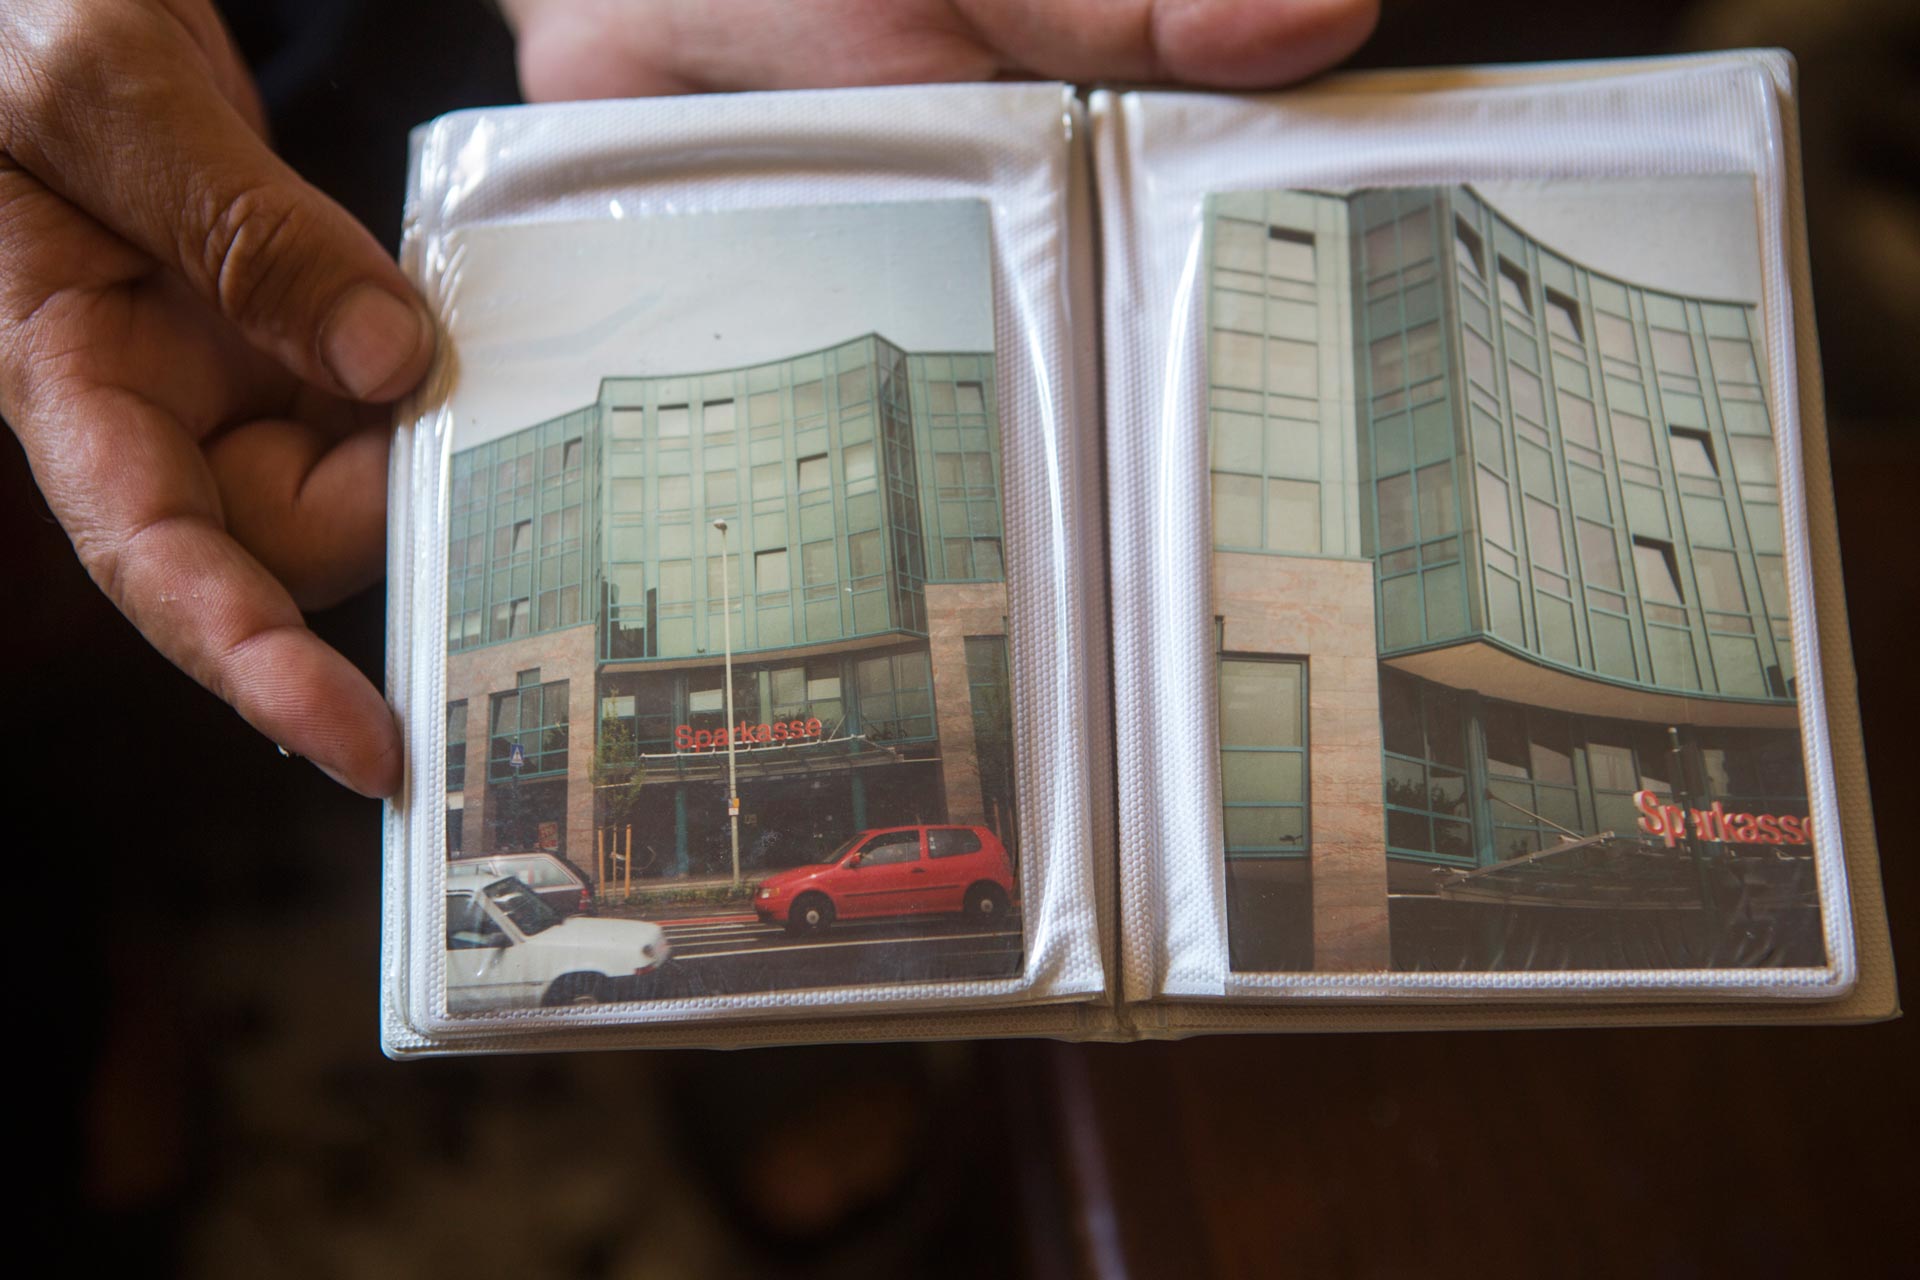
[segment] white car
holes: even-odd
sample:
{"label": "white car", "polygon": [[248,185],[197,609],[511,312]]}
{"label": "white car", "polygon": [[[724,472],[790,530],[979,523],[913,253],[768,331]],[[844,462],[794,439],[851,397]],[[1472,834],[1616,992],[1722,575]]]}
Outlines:
{"label": "white car", "polygon": [[562,917],[521,880],[479,868],[465,869],[455,865],[448,870],[446,897],[446,964],[449,1011],[455,1013],[539,1005],[588,1004],[632,997],[637,980],[658,970],[669,958],[670,948],[662,928],[650,922],[582,916]]}

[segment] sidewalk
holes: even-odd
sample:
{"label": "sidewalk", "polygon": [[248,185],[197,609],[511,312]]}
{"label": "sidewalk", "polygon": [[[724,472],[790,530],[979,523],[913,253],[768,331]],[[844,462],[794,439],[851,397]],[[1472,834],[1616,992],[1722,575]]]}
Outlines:
{"label": "sidewalk", "polygon": [[732,875],[634,878],[629,899],[622,899],[620,882],[611,879],[596,897],[597,910],[604,915],[641,917],[655,922],[702,918],[753,919],[752,896],[760,876],[742,874],[740,894],[732,894]]}

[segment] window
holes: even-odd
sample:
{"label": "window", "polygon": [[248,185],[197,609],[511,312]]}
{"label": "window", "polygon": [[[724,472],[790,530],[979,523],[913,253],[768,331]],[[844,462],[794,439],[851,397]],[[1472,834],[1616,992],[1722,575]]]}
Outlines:
{"label": "window", "polygon": [[1543,291],[1546,307],[1547,327],[1550,335],[1578,343],[1583,342],[1583,330],[1577,301],[1567,295],[1547,286]]}
{"label": "window", "polygon": [[467,716],[468,704],[464,699],[448,703],[446,723],[446,772],[445,789],[450,792],[463,790],[466,764]]}
{"label": "window", "polygon": [[681,603],[691,600],[692,596],[690,562],[684,559],[660,561],[658,572],[658,587],[660,600],[664,602]]}
{"label": "window", "polygon": [[1602,356],[1633,364],[1638,365],[1638,354],[1633,326],[1627,320],[1605,312],[1596,312],[1596,334]]}
{"label": "window", "polygon": [[738,475],[733,470],[707,472],[704,478],[706,506],[710,514],[721,509],[730,509],[738,507]]}
{"label": "window", "polygon": [[703,407],[703,434],[709,438],[717,434],[732,432],[735,427],[735,407],[732,399],[708,401]]}
{"label": "window", "polygon": [[489,949],[506,945],[509,941],[508,937],[488,915],[475,895],[468,893],[447,894],[446,903],[446,946],[447,950],[468,949]]}
{"label": "window", "polygon": [[1214,263],[1218,268],[1258,274],[1264,267],[1264,253],[1261,233],[1257,224],[1240,219],[1218,218],[1214,226]]}
{"label": "window", "polygon": [[1423,262],[1432,256],[1431,210],[1427,208],[1419,208],[1401,216],[1397,221],[1384,223],[1367,232],[1365,237],[1366,271],[1368,279],[1376,279],[1410,265]]}
{"label": "window", "polygon": [[850,535],[847,540],[851,576],[856,579],[872,578],[883,573],[883,542],[880,532],[872,530]]}
{"label": "window", "polygon": [[1211,382],[1217,386],[1259,390],[1263,385],[1263,340],[1257,336],[1216,329],[1211,334],[1210,348]]}
{"label": "window", "polygon": [[1477,332],[1467,328],[1463,340],[1466,370],[1471,381],[1489,391],[1495,390],[1494,358],[1491,344]]}
{"label": "window", "polygon": [[819,454],[799,459],[797,466],[798,487],[801,492],[809,492],[825,489],[830,484],[830,468],[827,455]]}
{"label": "window", "polygon": [[1511,515],[1508,504],[1509,492],[1505,482],[1483,467],[1477,469],[1477,478],[1481,525],[1484,536],[1496,545],[1510,549],[1514,547]]}
{"label": "window", "polygon": [[1410,385],[1416,385],[1439,376],[1444,372],[1444,363],[1440,347],[1439,327],[1437,322],[1429,322],[1408,330],[1407,337],[1406,381]]}
{"label": "window", "polygon": [[1777,460],[1773,441],[1769,437],[1737,436],[1730,440],[1735,470],[1741,483],[1750,485],[1771,486],[1778,483]]}
{"label": "window", "polygon": [[882,833],[871,838],[860,850],[860,860],[863,867],[895,864],[920,860],[920,833],[916,830]]}
{"label": "window", "polygon": [[579,587],[575,585],[543,591],[538,600],[538,624],[541,631],[571,626],[579,621]]}
{"label": "window", "polygon": [[1650,424],[1646,418],[1617,411],[1611,414],[1612,435],[1616,453],[1622,462],[1650,468],[1655,465]]}
{"label": "window", "polygon": [[493,605],[490,638],[495,641],[520,637],[530,634],[532,618],[531,600],[528,596]]}
{"label": "window", "polygon": [[1416,474],[1420,539],[1424,541],[1455,533],[1456,525],[1451,461],[1443,461],[1420,469]]}
{"label": "window", "polygon": [[1789,613],[1789,599],[1784,574],[1784,558],[1777,554],[1760,554],[1755,557],[1762,598],[1769,616],[1777,618],[1787,617]]}
{"label": "window", "polygon": [[1588,585],[1601,587],[1617,591],[1623,588],[1620,566],[1612,529],[1586,520],[1580,520],[1576,522],[1581,563]]}
{"label": "window", "polygon": [[1661,605],[1680,606],[1685,602],[1673,547],[1670,542],[1636,536],[1633,540],[1635,570],[1642,600]]}
{"label": "window", "polygon": [[776,390],[757,392],[750,396],[748,406],[749,425],[756,428],[776,425],[781,419],[781,393]]}
{"label": "window", "polygon": [[1691,559],[1701,603],[1705,609],[1726,613],[1743,614],[1748,613],[1748,602],[1736,558],[1731,551],[1695,548]]}
{"label": "window", "polygon": [[818,540],[804,544],[802,552],[803,585],[807,587],[808,598],[832,598],[835,593],[833,585],[837,578],[837,561],[834,543],[830,540]]}
{"label": "window", "polygon": [[1266,361],[1267,389],[1270,393],[1310,399],[1318,396],[1318,349],[1315,344],[1283,338],[1268,338],[1266,342]]}
{"label": "window", "polygon": [[817,379],[796,385],[793,389],[794,411],[796,418],[804,419],[814,417],[824,413],[824,383]]}
{"label": "window", "polygon": [[1266,532],[1265,545],[1267,550],[1318,553],[1321,548],[1321,527],[1320,488],[1318,482],[1269,478],[1266,482]]}
{"label": "window", "polygon": [[511,763],[513,748],[518,744],[524,763],[518,773],[521,778],[565,774],[568,762],[570,681],[563,680],[540,684],[538,670],[523,673],[514,691],[492,695],[487,779],[492,782],[509,780],[516,775]]}
{"label": "window", "polygon": [[707,596],[709,607],[716,610],[720,608],[725,596],[730,607],[737,609],[745,586],[740,575],[740,560],[738,552],[724,555],[711,555],[706,558]]}
{"label": "window", "polygon": [[661,476],[658,482],[658,499],[660,508],[665,511],[684,511],[691,506],[691,488],[690,477],[683,475]]}
{"label": "window", "polygon": [[1381,479],[1377,484],[1377,512],[1379,532],[1379,549],[1386,550],[1408,545],[1415,542],[1412,477],[1406,473]]}
{"label": "window", "polygon": [[1563,575],[1566,571],[1565,549],[1562,539],[1559,513],[1555,506],[1528,495],[1524,501],[1529,547],[1529,559],[1535,565]]}
{"label": "window", "polygon": [[656,419],[658,435],[661,439],[687,437],[690,431],[689,407],[684,404],[659,407]]}
{"label": "window", "polygon": [[931,858],[953,857],[976,852],[982,847],[980,839],[972,830],[960,828],[931,829],[927,834],[928,853]]}
{"label": "window", "polygon": [[1234,547],[1258,547],[1261,543],[1261,523],[1260,494],[1262,481],[1259,477],[1216,473],[1211,476],[1214,538],[1215,545]]}
{"label": "window", "polygon": [[1230,858],[1304,852],[1307,846],[1306,663],[1299,659],[1222,657],[1218,671],[1220,707],[1220,751],[1226,856]]}
{"label": "window", "polygon": [[1529,278],[1527,272],[1504,256],[1499,256],[1498,263],[1500,296],[1504,305],[1529,315],[1533,314],[1530,299]]}
{"label": "window", "polygon": [[996,538],[975,538],[972,547],[973,571],[971,576],[981,579],[1001,579],[1004,575],[1000,540]]}
{"label": "window", "polygon": [[985,403],[982,384],[978,382],[960,382],[955,384],[955,393],[958,412],[962,414],[981,415],[985,413]]}
{"label": "window", "polygon": [[1485,279],[1483,238],[1461,217],[1456,214],[1455,223],[1455,262],[1477,279]]}
{"label": "window", "polygon": [[868,441],[848,446],[843,451],[843,464],[846,482],[850,490],[874,479],[875,473],[875,452],[873,442]]}
{"label": "window", "polygon": [[1387,837],[1390,855],[1459,863],[1471,862],[1474,854],[1466,781],[1465,723],[1457,692],[1383,668],[1380,685]]}
{"label": "window", "polygon": [[839,373],[837,384],[839,402],[843,408],[871,399],[871,367],[860,366]]}
{"label": "window", "polygon": [[1597,420],[1592,404],[1586,400],[1561,391],[1558,395],[1558,404],[1562,434],[1564,439],[1592,450],[1599,449]]}
{"label": "window", "polygon": [[1267,229],[1266,265],[1269,276],[1309,283],[1315,280],[1314,238],[1312,234],[1290,228],[1270,225]]}
{"label": "window", "polygon": [[1488,809],[1492,821],[1495,859],[1505,859],[1531,852],[1567,839],[1566,831],[1580,831],[1590,827],[1576,782],[1572,720],[1563,714],[1489,701],[1482,712],[1489,770]]}
{"label": "window", "polygon": [[641,438],[644,420],[644,410],[637,407],[615,407],[610,410],[610,434],[614,440],[637,440]]}
{"label": "window", "polygon": [[1658,370],[1662,373],[1691,377],[1698,375],[1690,338],[1686,333],[1654,327],[1650,332],[1652,348]]}
{"label": "window", "polygon": [[1670,430],[1671,445],[1675,469],[1679,474],[1713,478],[1718,476],[1716,461],[1710,436],[1703,431],[1675,427]]}
{"label": "window", "polygon": [[791,587],[787,553],[785,547],[757,552],[755,556],[755,587],[758,592],[785,592]]}
{"label": "window", "polygon": [[855,664],[855,678],[862,731],[870,741],[928,740],[934,738],[931,668],[926,650],[862,659]]}
{"label": "window", "polygon": [[1405,382],[1405,364],[1401,336],[1397,334],[1391,334],[1374,340],[1370,345],[1371,386],[1375,395],[1401,387]]}
{"label": "window", "polygon": [[1511,404],[1515,414],[1534,424],[1541,424],[1545,422],[1542,384],[1535,374],[1517,365],[1510,364],[1508,374]]}
{"label": "window", "polygon": [[1758,384],[1759,376],[1751,344],[1743,339],[1711,338],[1708,343],[1710,359],[1717,379],[1724,383]]}

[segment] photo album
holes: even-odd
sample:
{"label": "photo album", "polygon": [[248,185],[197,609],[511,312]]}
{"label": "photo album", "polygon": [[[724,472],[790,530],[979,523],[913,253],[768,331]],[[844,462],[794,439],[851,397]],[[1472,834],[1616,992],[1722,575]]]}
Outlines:
{"label": "photo album", "polygon": [[391,485],[389,695],[406,731],[409,781],[387,809],[381,1039],[390,1055],[1002,1036],[1119,1040],[1237,1031],[1874,1020],[1896,1012],[1839,574],[1804,244],[1790,59],[1765,50],[1635,62],[1346,75],[1263,96],[998,83],[772,93],[456,112],[415,131],[402,262],[444,328],[437,366],[399,413]]}

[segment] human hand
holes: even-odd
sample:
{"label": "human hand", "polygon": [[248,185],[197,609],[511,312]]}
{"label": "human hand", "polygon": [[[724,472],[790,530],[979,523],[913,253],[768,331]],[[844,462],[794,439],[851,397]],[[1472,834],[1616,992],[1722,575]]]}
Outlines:
{"label": "human hand", "polygon": [[523,92],[534,101],[720,91],[970,80],[1022,75],[1073,80],[1175,81],[1233,89],[1272,86],[1322,71],[1350,53],[1371,33],[1379,0],[732,0],[500,0],[518,39],[517,56]]}
{"label": "human hand", "polygon": [[401,780],[400,738],[382,696],[356,668],[307,629],[300,610],[334,603],[378,577],[384,545],[388,413],[372,406],[405,393],[427,369],[433,328],[401,273],[370,234],[271,153],[255,91],[208,0],[8,0],[0,9],[0,411],[21,441],[39,486],[94,580],[162,653],[229,703],[267,736],[365,795],[391,794]]}

